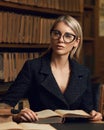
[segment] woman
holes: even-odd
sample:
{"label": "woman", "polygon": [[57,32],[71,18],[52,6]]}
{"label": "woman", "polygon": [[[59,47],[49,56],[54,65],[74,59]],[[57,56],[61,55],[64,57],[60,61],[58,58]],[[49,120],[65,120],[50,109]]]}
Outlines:
{"label": "woman", "polygon": [[102,116],[101,113],[95,111],[93,107],[91,88],[89,74],[89,70],[85,67],[77,62],[82,46],[82,41],[83,39],[82,34],[82,30],[78,22],[73,17],[69,16],[60,16],[55,22],[52,27],[50,31],[50,40],[51,38],[50,46],[48,52],[39,58],[27,61],[24,65],[21,71],[17,77],[14,83],[9,90],[6,95],[3,99],[3,102],[10,105],[11,106],[15,106],[18,101],[27,93],[30,105],[30,109],[28,108],[23,109],[20,113],[13,117],[15,121],[27,121],[31,122],[37,120],[38,120],[38,115],[36,115],[35,111],[39,111],[45,109],[53,109],[51,110],[60,109],[71,109],[69,110],[78,109],[82,109],[91,114],[92,116],[91,120],[98,121],[98,120],[102,120]]}

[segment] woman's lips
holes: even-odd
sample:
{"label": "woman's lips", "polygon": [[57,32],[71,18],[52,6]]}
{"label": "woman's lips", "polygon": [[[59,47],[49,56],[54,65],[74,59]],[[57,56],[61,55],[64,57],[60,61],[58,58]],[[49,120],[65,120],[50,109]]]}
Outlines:
{"label": "woman's lips", "polygon": [[57,45],[55,46],[59,49],[63,49],[65,47],[61,45]]}

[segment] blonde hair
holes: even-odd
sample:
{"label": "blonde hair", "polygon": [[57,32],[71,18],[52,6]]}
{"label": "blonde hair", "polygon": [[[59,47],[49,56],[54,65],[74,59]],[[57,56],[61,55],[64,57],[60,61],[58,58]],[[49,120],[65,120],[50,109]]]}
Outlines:
{"label": "blonde hair", "polygon": [[[67,15],[63,15],[63,16],[58,17],[51,28],[50,32],[50,34],[52,30],[56,27],[59,22],[63,22],[73,30],[75,34],[78,38],[79,40],[80,38],[79,43],[77,48],[74,47],[71,51],[70,54],[70,58],[73,58],[77,60],[79,59],[80,52],[82,47],[83,39],[82,29],[79,23],[76,19],[71,16]],[[50,47],[49,47],[48,51],[52,48]]]}

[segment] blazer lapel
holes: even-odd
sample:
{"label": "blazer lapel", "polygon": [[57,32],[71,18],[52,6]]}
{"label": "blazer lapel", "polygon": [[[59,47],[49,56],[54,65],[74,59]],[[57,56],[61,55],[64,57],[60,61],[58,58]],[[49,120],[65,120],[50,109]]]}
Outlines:
{"label": "blazer lapel", "polygon": [[42,58],[42,61],[40,73],[43,73],[41,74],[45,75],[45,79],[41,82],[41,85],[57,98],[65,104],[67,105],[67,103],[63,95],[59,89],[55,80],[52,74],[50,66],[50,60],[49,62],[50,59],[49,58],[45,57],[46,58],[48,59],[44,59],[44,61]]}
{"label": "blazer lapel", "polygon": [[82,67],[77,63],[76,65],[76,62],[72,61],[71,60],[71,64],[72,70],[70,80],[69,86],[67,88],[64,94],[67,99],[68,103],[71,104],[75,102],[75,100],[77,100],[82,94],[85,90],[87,86],[86,82],[87,74],[85,70],[86,69]]}
{"label": "blazer lapel", "polygon": [[57,86],[57,85],[52,75],[48,75],[48,77],[40,84],[46,89],[57,98],[66,104],[68,103],[66,102],[65,99],[63,95]]}

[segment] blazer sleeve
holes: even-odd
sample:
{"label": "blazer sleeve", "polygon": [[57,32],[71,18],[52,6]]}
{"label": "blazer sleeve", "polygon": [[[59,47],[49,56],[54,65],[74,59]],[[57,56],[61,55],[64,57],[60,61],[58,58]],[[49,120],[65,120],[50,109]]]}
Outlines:
{"label": "blazer sleeve", "polygon": [[15,106],[20,99],[24,97],[24,96],[28,90],[30,86],[31,80],[31,76],[29,61],[26,61],[22,69],[18,75],[16,79],[12,85],[11,85],[6,94],[2,97],[0,102],[8,104],[13,107]]}

